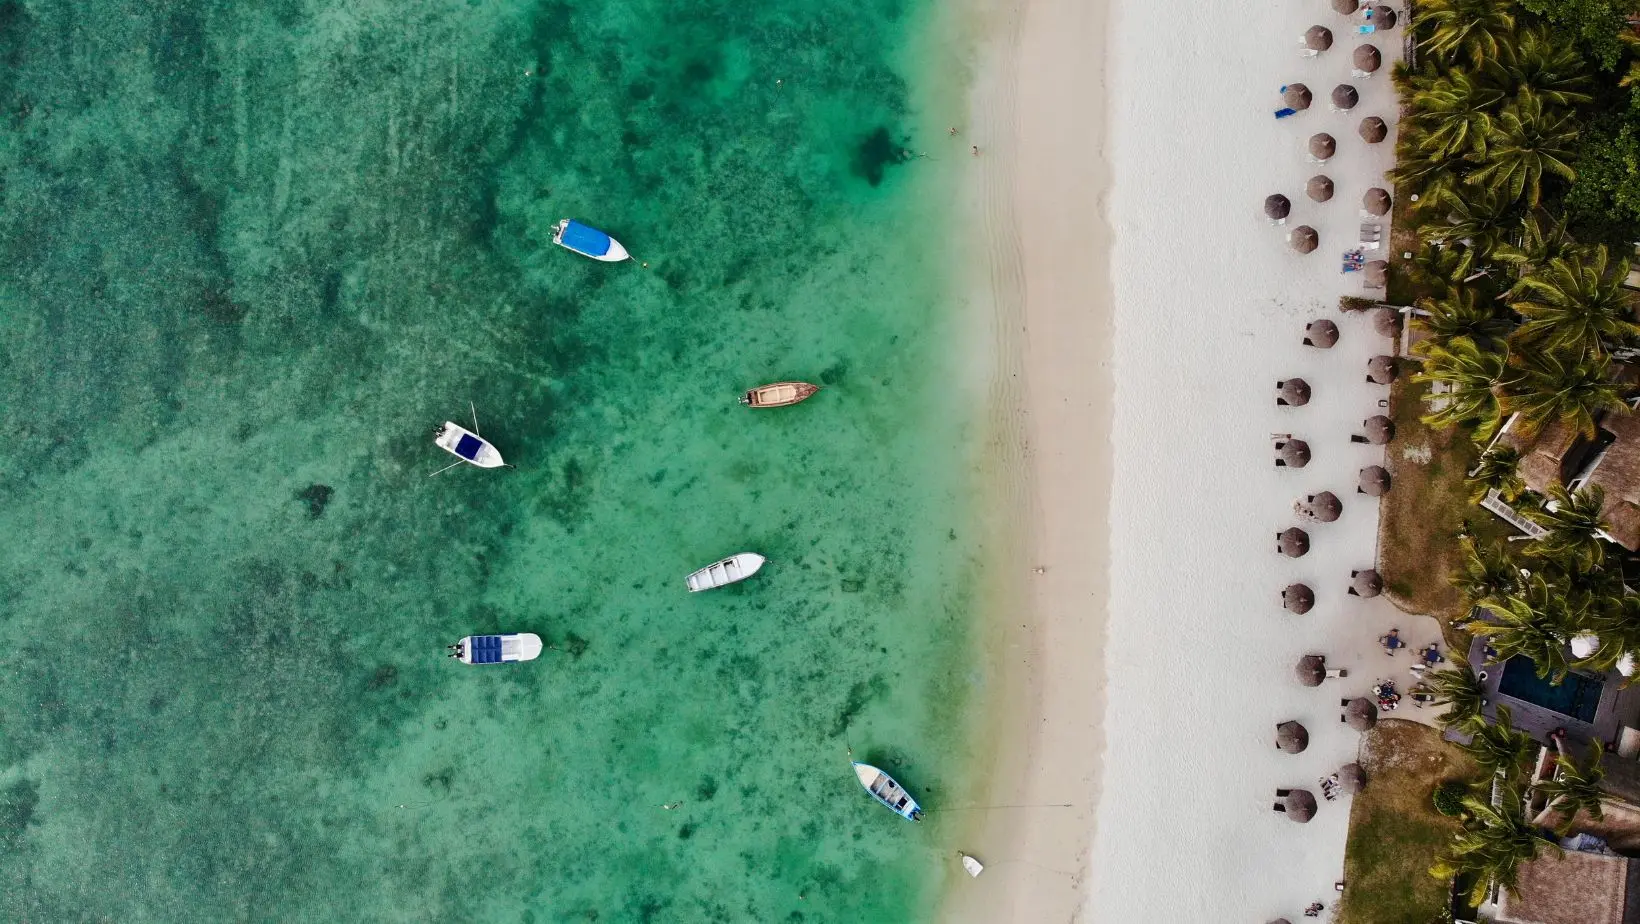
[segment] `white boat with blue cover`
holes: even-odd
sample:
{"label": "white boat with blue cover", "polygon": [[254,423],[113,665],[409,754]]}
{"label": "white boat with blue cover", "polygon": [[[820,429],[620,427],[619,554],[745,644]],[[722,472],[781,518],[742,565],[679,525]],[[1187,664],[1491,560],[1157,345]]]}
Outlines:
{"label": "white boat with blue cover", "polygon": [[762,567],[766,560],[764,556],[754,553],[740,553],[698,570],[689,575],[686,580],[689,590],[695,592],[711,589],[744,580],[754,574]]}
{"label": "white boat with blue cover", "polygon": [[602,262],[618,262],[630,259],[630,255],[620,243],[605,233],[571,219],[562,219],[554,227],[553,242],[569,250]]}
{"label": "white boat with blue cover", "polygon": [[497,468],[505,464],[498,450],[477,434],[453,422],[446,421],[437,432],[434,440],[437,445],[466,462],[482,468]]}
{"label": "white boat with blue cover", "polygon": [[541,654],[544,646],[540,637],[532,633],[517,633],[515,634],[469,636],[462,639],[454,646],[457,658],[461,663],[474,665],[521,662],[533,660]]}
{"label": "white boat with blue cover", "polygon": [[853,767],[862,786],[880,803],[902,817],[914,821],[920,821],[922,813],[920,806],[900,784],[884,771],[874,766],[859,762],[853,762]]}

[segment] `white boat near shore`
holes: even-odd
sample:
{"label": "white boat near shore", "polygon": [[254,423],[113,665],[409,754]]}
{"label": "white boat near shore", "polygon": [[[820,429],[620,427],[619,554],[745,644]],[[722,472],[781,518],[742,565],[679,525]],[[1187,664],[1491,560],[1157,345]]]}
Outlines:
{"label": "white boat near shore", "polygon": [[903,818],[914,821],[921,821],[922,810],[914,798],[889,774],[877,767],[859,762],[853,762],[852,765],[862,786],[881,804]]}
{"label": "white boat near shore", "polygon": [[465,664],[489,664],[523,662],[537,659],[544,648],[541,637],[532,633],[516,633],[514,634],[474,636],[464,637],[454,646],[457,660]]}
{"label": "white boat near shore", "polygon": [[689,575],[686,580],[690,591],[695,592],[717,588],[749,578],[759,570],[767,560],[761,554],[749,553],[740,553],[700,569]]}
{"label": "white boat near shore", "polygon": [[562,219],[554,227],[553,242],[571,251],[602,262],[618,262],[630,259],[630,254],[620,243],[604,232],[570,219]]}

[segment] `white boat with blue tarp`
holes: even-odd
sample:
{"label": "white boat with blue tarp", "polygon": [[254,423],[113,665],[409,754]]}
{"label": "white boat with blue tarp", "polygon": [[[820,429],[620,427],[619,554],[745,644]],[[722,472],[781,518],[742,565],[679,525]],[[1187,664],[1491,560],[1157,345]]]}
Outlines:
{"label": "white boat with blue tarp", "polygon": [[854,761],[852,765],[862,786],[880,803],[902,817],[914,821],[920,821],[922,813],[920,806],[900,784],[886,772],[874,766]]}
{"label": "white boat with blue tarp", "polygon": [[562,219],[554,227],[553,242],[569,250],[602,262],[617,262],[630,259],[630,255],[622,245],[606,233],[571,219]]}
{"label": "white boat with blue tarp", "polygon": [[453,656],[465,664],[491,664],[521,662],[533,660],[541,654],[544,646],[541,638],[532,632],[498,635],[479,635],[465,637],[453,646]]}
{"label": "white boat with blue tarp", "polygon": [[494,446],[474,432],[470,431],[458,424],[446,421],[436,433],[435,442],[438,446],[453,454],[463,461],[482,468],[497,468],[505,464],[500,453]]}

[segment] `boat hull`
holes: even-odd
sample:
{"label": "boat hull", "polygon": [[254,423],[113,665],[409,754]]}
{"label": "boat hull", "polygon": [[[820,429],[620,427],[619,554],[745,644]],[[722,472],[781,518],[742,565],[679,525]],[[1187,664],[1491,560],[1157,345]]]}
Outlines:
{"label": "boat hull", "polygon": [[685,579],[690,591],[695,592],[713,589],[744,580],[755,574],[762,567],[766,560],[763,556],[755,553],[740,553],[693,572]]}
{"label": "boat hull", "polygon": [[525,662],[538,658],[544,648],[541,638],[534,633],[516,633],[512,634],[464,637],[458,642],[460,654],[458,659],[465,664],[476,665]]}
{"label": "boat hull", "polygon": [[759,387],[748,391],[741,398],[741,403],[753,408],[766,408],[790,406],[805,400],[818,392],[819,386],[804,382],[780,382]]}
{"label": "boat hull", "polygon": [[620,262],[630,259],[630,255],[623,245],[605,233],[569,219],[562,219],[554,227],[553,242],[568,250],[601,262]]}
{"label": "boat hull", "polygon": [[505,464],[501,455],[496,448],[481,437],[456,423],[446,421],[435,436],[435,444],[466,462],[481,468],[498,468]]}
{"label": "boat hull", "polygon": [[854,761],[852,765],[861,784],[874,799],[900,817],[913,821],[921,821],[922,810],[914,798],[891,776],[875,766]]}

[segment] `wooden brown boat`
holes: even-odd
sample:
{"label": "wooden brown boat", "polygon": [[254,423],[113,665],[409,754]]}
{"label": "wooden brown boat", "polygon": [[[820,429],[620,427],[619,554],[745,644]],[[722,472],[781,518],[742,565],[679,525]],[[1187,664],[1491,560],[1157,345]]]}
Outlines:
{"label": "wooden brown boat", "polygon": [[780,407],[796,404],[812,396],[819,390],[819,386],[802,382],[780,382],[759,387],[746,392],[740,399],[741,403],[754,408]]}

